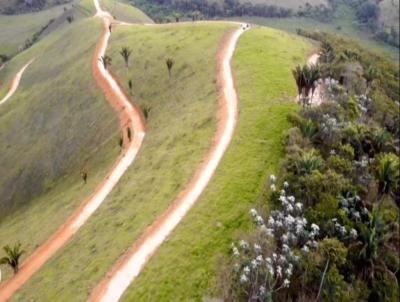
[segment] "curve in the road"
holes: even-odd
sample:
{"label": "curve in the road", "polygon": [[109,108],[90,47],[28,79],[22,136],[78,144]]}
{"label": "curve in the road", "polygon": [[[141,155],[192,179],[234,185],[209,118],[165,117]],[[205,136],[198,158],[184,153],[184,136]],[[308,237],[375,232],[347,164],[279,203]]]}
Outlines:
{"label": "curve in the road", "polygon": [[[110,35],[108,27],[110,19],[103,18],[103,33],[97,45],[92,64],[93,75],[98,85],[103,91],[107,100],[117,112],[124,135],[124,145],[121,153],[111,170],[95,190],[68,219],[47,241],[38,248],[23,262],[18,273],[14,276],[0,285],[0,302],[6,301],[21,287],[29,280],[31,276],[41,268],[59,249],[63,247],[98,208],[117,183],[134,160],[142,144],[145,134],[145,125],[143,116],[138,108],[134,107],[111,74],[103,66],[99,59],[105,53]],[[130,141],[127,133],[129,127],[132,136]],[[105,16],[97,14],[97,16],[104,17]]]}
{"label": "curve in the road", "polygon": [[[11,98],[16,91],[18,87],[21,80],[23,74],[28,67],[33,63],[34,59],[32,59],[20,69],[13,79],[9,90],[7,94],[0,100],[0,105],[4,104],[7,101]],[[1,69],[5,66],[3,65],[2,65]]]}
{"label": "curve in the road", "polygon": [[105,302],[118,301],[126,289],[140,273],[144,266],[157,249],[170,234],[188,212],[197,200],[208,184],[231,141],[233,136],[236,124],[238,111],[238,100],[236,92],[230,63],[238,40],[244,29],[238,29],[229,35],[219,53],[219,65],[218,78],[221,92],[220,103],[220,107],[217,132],[215,136],[213,145],[211,149],[184,191],[180,194],[170,207],[152,224],[122,257],[93,291],[88,301],[100,301]]}

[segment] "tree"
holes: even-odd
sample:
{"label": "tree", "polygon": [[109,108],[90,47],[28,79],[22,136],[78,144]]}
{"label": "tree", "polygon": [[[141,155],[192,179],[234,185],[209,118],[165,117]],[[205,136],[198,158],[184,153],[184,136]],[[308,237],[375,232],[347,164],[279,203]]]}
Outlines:
{"label": "tree", "polygon": [[127,137],[129,141],[130,142],[132,138],[132,133],[130,127],[127,127]]}
{"label": "tree", "polygon": [[129,79],[128,81],[128,85],[131,96],[132,94],[133,84],[132,79]]}
{"label": "tree", "polygon": [[359,20],[364,23],[368,23],[372,24],[376,22],[379,16],[380,11],[379,6],[374,2],[376,1],[366,1],[360,5],[357,9],[356,14]]}
{"label": "tree", "polygon": [[175,19],[175,22],[178,23],[179,23],[181,15],[178,13],[174,13],[174,15],[173,15]]}
{"label": "tree", "polygon": [[306,73],[306,81],[311,90],[311,101],[312,101],[315,91],[318,86],[318,81],[320,78],[320,70],[318,65],[311,65],[308,69],[308,73]]}
{"label": "tree", "polygon": [[299,98],[302,94],[302,93],[304,86],[304,82],[305,82],[303,74],[302,69],[300,66],[296,66],[296,67],[292,72],[294,78],[297,86]]}
{"label": "tree", "polygon": [[21,245],[22,244],[18,243],[12,248],[8,245],[4,246],[3,248],[4,252],[5,250],[6,256],[0,259],[0,265],[8,264],[13,270],[14,274],[18,273],[19,267],[19,261],[20,257],[26,252],[23,250],[21,250]]}
{"label": "tree", "polygon": [[378,184],[378,189],[381,196],[388,195],[392,195],[396,190],[399,184],[400,173],[399,170],[399,161],[396,155],[392,154],[384,154],[379,160],[378,166],[376,171],[376,175]]}
{"label": "tree", "polygon": [[141,109],[146,120],[148,119],[150,114],[151,108],[151,106],[144,104],[141,107]]}
{"label": "tree", "polygon": [[100,63],[101,61],[104,67],[104,69],[107,69],[108,66],[111,65],[112,60],[111,57],[110,57],[107,55],[103,56],[102,55],[99,59]]}
{"label": "tree", "polygon": [[122,47],[121,51],[120,52],[120,53],[123,58],[124,59],[126,68],[130,67],[129,66],[129,58],[132,52],[132,50],[130,48],[126,47]]}
{"label": "tree", "polygon": [[369,66],[368,66],[364,72],[363,76],[366,81],[367,88],[367,92],[371,87],[373,82],[378,76],[378,73],[377,69],[373,66],[371,65]]}
{"label": "tree", "polygon": [[86,170],[82,170],[84,171],[81,171],[81,175],[82,179],[84,182],[85,185],[87,182],[88,174]]}
{"label": "tree", "polygon": [[316,89],[318,85],[318,81],[320,77],[320,70],[318,65],[313,65],[309,66],[305,65],[302,67],[298,66],[292,71],[298,90],[300,101],[305,105],[308,103],[310,94],[311,92],[311,100]]}
{"label": "tree", "polygon": [[314,171],[317,170],[321,170],[324,166],[324,162],[320,155],[314,150],[310,150],[312,151],[302,153],[299,158],[295,159],[294,163],[295,173],[297,175],[301,175],[310,174]]}
{"label": "tree", "polygon": [[324,63],[328,64],[332,63],[335,58],[334,50],[332,46],[329,42],[325,41],[324,40],[321,44],[321,49],[319,53],[321,62]]}
{"label": "tree", "polygon": [[377,279],[377,274],[385,275],[395,282],[397,282],[395,274],[389,266],[387,262],[391,255],[396,256],[397,253],[398,235],[392,232],[391,227],[380,218],[378,214],[374,210],[371,220],[368,224],[363,224],[359,225],[360,229],[360,240],[352,246],[356,253],[356,266],[362,279],[368,281],[372,281]]}
{"label": "tree", "polygon": [[169,76],[171,76],[171,72],[175,62],[174,61],[173,59],[169,58],[167,58],[166,61],[167,69],[168,67]]}

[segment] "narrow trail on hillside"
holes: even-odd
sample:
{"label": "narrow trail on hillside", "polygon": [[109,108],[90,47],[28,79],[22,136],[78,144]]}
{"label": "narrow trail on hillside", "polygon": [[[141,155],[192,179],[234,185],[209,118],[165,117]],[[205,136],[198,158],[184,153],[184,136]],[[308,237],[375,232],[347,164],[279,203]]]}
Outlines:
{"label": "narrow trail on hillside", "polygon": [[[105,69],[99,58],[105,54],[110,35],[109,28],[111,16],[105,13],[95,15],[103,19],[103,31],[96,48],[92,63],[92,71],[97,84],[103,91],[107,100],[118,114],[121,127],[123,131],[124,141],[123,149],[112,169],[89,197],[82,202],[80,206],[54,234],[43,244],[32,253],[22,264],[18,273],[14,276],[0,285],[0,302],[6,301],[21,287],[29,280],[32,275],[36,272],[60,249],[69,241],[80,228],[98,208],[115,186],[128,168],[134,160],[142,144],[145,134],[145,125],[143,116],[138,108],[132,105],[120,86],[108,70]],[[131,138],[129,138],[128,131],[128,127],[131,134]]]}
{"label": "narrow trail on hillside", "polygon": [[232,139],[236,125],[238,112],[238,100],[230,64],[233,56],[238,39],[244,31],[243,29],[237,29],[229,34],[225,39],[218,55],[218,79],[220,90],[218,120],[217,131],[215,135],[213,145],[187,186],[178,196],[177,198],[163,214],[155,220],[152,224],[119,260],[106,276],[93,291],[88,301],[100,301],[105,302],[118,301],[128,287],[140,273],[145,265],[158,248],[172,232],[189,211],[205,189],[212,177]]}
{"label": "narrow trail on hillside", "polygon": [[[28,67],[33,63],[34,59],[32,59],[20,69],[13,79],[9,90],[7,94],[0,100],[0,105],[4,104],[7,101],[11,98],[16,91],[19,85],[23,74]],[[1,70],[5,65],[3,64],[0,69]]]}

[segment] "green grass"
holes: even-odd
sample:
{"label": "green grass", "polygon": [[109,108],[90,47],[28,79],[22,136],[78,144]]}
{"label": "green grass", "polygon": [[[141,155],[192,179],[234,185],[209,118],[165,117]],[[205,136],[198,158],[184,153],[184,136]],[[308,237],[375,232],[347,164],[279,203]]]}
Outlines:
{"label": "green grass", "polygon": [[355,17],[352,11],[349,7],[340,4],[332,22],[321,22],[308,18],[301,18],[297,17],[287,18],[270,18],[248,17],[240,19],[252,23],[279,29],[294,33],[299,28],[312,31],[317,30],[337,34],[354,40],[364,47],[374,52],[382,54],[395,62],[399,62],[399,54],[398,49],[382,42],[377,41],[372,38],[370,34],[360,29],[355,21]]}
{"label": "green grass", "polygon": [[[27,69],[16,93],[8,102],[0,106],[0,170],[0,247],[20,241],[27,253],[25,257],[39,244],[49,237],[66,218],[97,185],[115,160],[119,152],[118,141],[119,134],[118,123],[115,113],[106,101],[92,78],[91,63],[95,45],[102,28],[99,19],[85,19],[48,36],[28,50],[13,58],[0,74],[0,82],[9,82],[16,72],[29,60],[35,56],[36,61]],[[89,172],[89,184],[83,187],[79,173],[84,167]]]}
{"label": "green grass", "polygon": [[[118,74],[125,87],[128,79],[132,76],[134,91],[134,99],[141,105],[151,106],[147,135],[137,159],[105,202],[71,242],[37,273],[14,297],[14,301],[52,301],[56,300],[69,301],[83,301],[91,290],[102,278],[123,252],[132,244],[151,222],[163,212],[185,186],[195,171],[210,146],[215,132],[217,103],[216,56],[220,41],[230,25],[216,24],[189,24],[187,25],[161,27],[137,26],[116,28],[111,40],[111,48],[108,53],[113,59],[112,69]],[[127,73],[122,58],[118,52],[122,46],[132,47],[131,67]],[[165,62],[166,57],[171,57],[176,61],[170,79]]]}
{"label": "green grass", "polygon": [[240,39],[233,63],[240,100],[240,114],[234,139],[212,181],[196,205],[155,255],[138,278],[124,295],[123,301],[202,301],[204,296],[218,296],[215,277],[221,255],[228,253],[230,243],[251,226],[248,212],[261,195],[269,173],[279,173],[281,160],[284,154],[283,143],[285,132],[290,126],[286,119],[288,113],[296,110],[297,106],[294,102],[296,91],[290,70],[297,64],[304,62],[312,46],[304,40],[273,29],[259,28],[248,32]]}
{"label": "green grass", "polygon": [[26,39],[31,39],[34,33],[38,31],[52,19],[54,19],[62,14],[64,6],[58,6],[38,12],[19,15],[11,16],[0,14],[0,54],[11,55],[15,54],[20,46],[23,45]]}
{"label": "green grass", "polygon": [[111,0],[101,0],[102,8],[106,10],[118,20],[127,22],[136,23],[153,23],[153,21],[144,13],[138,9],[127,3],[123,0],[119,1]]}

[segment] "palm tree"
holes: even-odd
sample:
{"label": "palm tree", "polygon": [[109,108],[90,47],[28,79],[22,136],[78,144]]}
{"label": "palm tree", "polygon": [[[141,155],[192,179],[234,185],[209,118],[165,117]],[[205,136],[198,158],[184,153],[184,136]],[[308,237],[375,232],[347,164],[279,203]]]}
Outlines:
{"label": "palm tree", "polygon": [[151,108],[151,106],[145,104],[141,106],[141,109],[146,120],[148,119],[150,114]]}
{"label": "palm tree", "polygon": [[304,81],[305,83],[304,76],[302,70],[303,69],[299,66],[295,66],[297,67],[293,70],[292,69],[292,73],[296,83],[298,91],[298,95],[300,99],[301,97],[304,86]]}
{"label": "palm tree", "polygon": [[303,67],[297,66],[292,72],[298,89],[299,97],[304,106],[307,102],[311,92],[311,100],[316,89],[318,85],[318,81],[320,77],[320,69],[318,65],[313,65],[309,66],[305,64]]}
{"label": "palm tree", "polygon": [[335,58],[334,50],[330,43],[326,41],[324,41],[321,43],[321,47],[320,54],[319,52],[321,62],[324,63],[328,64],[332,63]]}
{"label": "palm tree", "polygon": [[367,67],[363,75],[363,76],[366,81],[367,89],[367,93],[371,87],[373,82],[378,76],[378,72],[376,68],[373,66],[371,65]]}
{"label": "palm tree", "polygon": [[393,232],[393,225],[388,225],[373,211],[372,218],[368,225],[363,224],[359,225],[360,229],[360,241],[350,246],[350,249],[358,251],[356,254],[356,266],[359,270],[360,277],[367,281],[372,281],[377,277],[376,274],[379,273],[387,276],[397,283],[397,280],[395,274],[388,266],[387,260],[389,255],[396,256],[397,254],[397,243],[399,239],[395,229]]}
{"label": "palm tree", "polygon": [[297,176],[298,175],[304,175],[309,174],[314,171],[322,169],[324,164],[323,159],[313,150],[310,151],[302,154],[299,158],[295,160],[294,164]]}
{"label": "palm tree", "polygon": [[303,122],[300,126],[300,128],[304,137],[306,137],[311,141],[313,140],[318,132],[318,127],[311,119],[307,119],[309,120]]}
{"label": "palm tree", "polygon": [[121,51],[120,52],[120,53],[123,58],[124,59],[126,68],[130,67],[129,66],[129,58],[132,52],[132,50],[130,48],[126,47],[122,47]]}
{"label": "palm tree", "polygon": [[166,61],[167,69],[168,67],[169,76],[171,76],[171,71],[173,67],[175,62],[174,61],[173,59],[169,58],[167,58]]}
{"label": "palm tree", "polygon": [[370,134],[371,139],[374,150],[376,153],[385,152],[390,152],[394,150],[395,148],[393,144],[393,140],[391,135],[387,130],[380,128],[375,128],[377,129],[373,129],[373,130]]}
{"label": "palm tree", "polygon": [[100,63],[101,61],[104,67],[104,69],[107,69],[108,66],[111,65],[112,60],[111,57],[110,57],[107,55],[103,56],[102,55],[99,59]]}
{"label": "palm tree", "polygon": [[318,65],[312,65],[308,68],[307,81],[307,82],[311,88],[311,101],[312,103],[313,96],[317,87],[318,87],[318,81],[320,78],[320,69]]}
{"label": "palm tree", "polygon": [[0,259],[0,265],[6,264],[13,268],[14,274],[18,273],[19,267],[19,260],[22,255],[25,251],[21,249],[21,245],[22,244],[18,243],[12,248],[8,245],[7,245],[3,247],[4,252],[5,250],[6,256]]}
{"label": "palm tree", "polygon": [[128,81],[128,85],[131,96],[132,94],[133,84],[132,79],[129,79]]}
{"label": "palm tree", "polygon": [[382,197],[386,195],[393,195],[397,188],[399,184],[400,175],[399,168],[399,161],[396,155],[392,154],[385,154],[379,159],[379,163],[376,171],[376,175],[378,183],[378,189],[381,196]]}
{"label": "palm tree", "polygon": [[173,15],[175,19],[176,24],[177,23],[179,23],[181,15],[178,13],[176,13]]}

